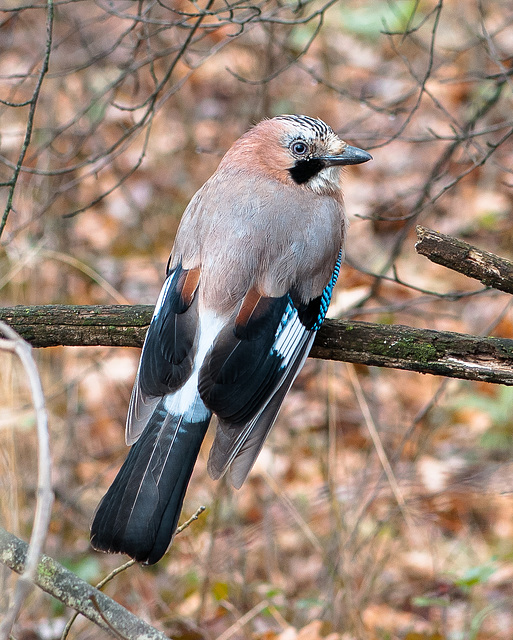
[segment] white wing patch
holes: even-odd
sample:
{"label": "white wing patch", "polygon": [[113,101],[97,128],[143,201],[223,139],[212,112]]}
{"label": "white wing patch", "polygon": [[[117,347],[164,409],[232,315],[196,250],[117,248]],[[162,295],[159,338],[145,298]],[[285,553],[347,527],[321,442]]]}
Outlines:
{"label": "white wing patch", "polygon": [[269,355],[274,358],[281,357],[279,376],[274,387],[269,393],[260,410],[239,432],[235,432],[228,423],[219,423],[216,438],[209,457],[208,470],[212,478],[216,479],[223,475],[231,465],[231,482],[236,488],[240,487],[250,470],[277,416],[282,400],[302,367],[308,355],[316,333],[305,328],[299,317],[297,310],[290,301],[276,330],[275,339]]}
{"label": "white wing patch", "polygon": [[284,359],[280,368],[287,368],[290,361],[296,352],[299,343],[305,332],[305,328],[300,320],[296,309],[290,304],[285,313],[281,323],[277,331],[277,336],[275,341],[271,350],[271,354],[280,356]]}
{"label": "white wing patch", "polygon": [[165,398],[165,407],[168,412],[177,415],[183,415],[187,421],[197,421],[205,419],[206,412],[209,413],[200,399],[198,391],[198,379],[200,370],[206,355],[212,346],[214,341],[225,324],[213,311],[206,311],[201,315],[199,330],[199,340],[193,370],[190,376],[186,382],[178,391],[168,394]]}
{"label": "white wing patch", "polygon": [[[143,357],[146,344],[146,340],[144,341],[136,377],[132,391],[127,415],[125,431],[125,438],[126,444],[130,446],[134,444],[139,438],[160,399],[159,397],[147,397],[142,393],[139,382],[139,375],[141,363]],[[158,318],[172,281],[173,273],[165,281],[160,291],[153,313],[151,323],[152,323]]]}
{"label": "white wing patch", "polygon": [[[202,314],[199,330],[199,341],[193,370],[190,376],[181,388],[165,396],[165,409],[173,415],[182,415],[187,421],[198,421],[207,419],[208,412],[200,398],[197,390],[199,370],[208,351],[223,326],[223,322],[213,311],[207,311]],[[161,398],[160,396],[146,396],[142,393],[139,381],[139,374],[141,363],[139,367],[131,396],[126,423],[125,438],[127,445],[132,445],[137,441]],[[173,273],[166,280],[160,292],[152,318],[152,323],[158,318],[171,285]],[[140,363],[144,357],[146,340],[142,349]]]}

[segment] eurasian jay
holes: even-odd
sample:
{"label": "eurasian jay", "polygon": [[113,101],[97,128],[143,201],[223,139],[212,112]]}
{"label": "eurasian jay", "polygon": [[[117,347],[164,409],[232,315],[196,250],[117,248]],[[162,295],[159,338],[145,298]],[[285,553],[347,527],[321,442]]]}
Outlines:
{"label": "eurasian jay", "polygon": [[125,441],[132,446],[120,471],[98,507],[91,528],[91,544],[100,551],[125,553],[139,561],[152,565],[163,556],[175,532],[189,480],[212,415],[218,416],[217,429],[208,462],[208,472],[215,480],[229,470],[232,485],[241,488],[275,420],[283,400],[308,355],[316,333],[325,317],[343,257],[346,226],[340,183],[340,166],[370,161],[371,155],[342,141],[324,121],[301,115],[283,115],[260,122],[232,145],[209,180],[195,194],[183,215],[167,267],[167,274],[145,340],[128,411]]}

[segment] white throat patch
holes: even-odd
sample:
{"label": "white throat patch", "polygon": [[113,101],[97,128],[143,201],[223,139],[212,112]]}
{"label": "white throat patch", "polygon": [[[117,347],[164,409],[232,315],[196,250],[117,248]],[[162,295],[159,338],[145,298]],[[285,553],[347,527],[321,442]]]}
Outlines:
{"label": "white throat patch", "polygon": [[334,167],[327,167],[322,169],[306,183],[310,189],[319,195],[324,195],[340,189],[340,174],[341,170],[340,167],[332,166]]}

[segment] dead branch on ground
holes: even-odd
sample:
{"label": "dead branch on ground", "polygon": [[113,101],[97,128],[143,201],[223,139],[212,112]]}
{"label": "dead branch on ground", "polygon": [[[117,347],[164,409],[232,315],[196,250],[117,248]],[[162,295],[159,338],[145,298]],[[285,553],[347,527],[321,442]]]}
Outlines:
{"label": "dead branch on ground", "polygon": [[[133,614],[106,595],[83,580],[47,555],[43,555],[38,562],[34,583],[39,587],[67,606],[76,610],[107,632],[120,638],[137,638],[141,640],[167,640],[167,636]],[[26,565],[28,546],[25,542],[0,527],[0,562],[19,574],[23,573]]]}

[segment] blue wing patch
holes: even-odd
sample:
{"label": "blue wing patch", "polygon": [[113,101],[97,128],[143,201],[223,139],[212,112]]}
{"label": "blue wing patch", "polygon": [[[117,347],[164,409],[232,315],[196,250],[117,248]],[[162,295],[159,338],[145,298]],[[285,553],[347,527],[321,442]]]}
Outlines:
{"label": "blue wing patch", "polygon": [[198,389],[205,405],[223,421],[234,426],[243,427],[260,414],[292,369],[296,370],[305,359],[305,345],[313,339],[312,335],[321,325],[325,317],[340,268],[342,256],[340,252],[332,275],[322,294],[307,304],[297,302],[294,290],[278,299],[262,296],[254,289],[250,290],[244,299],[233,321],[220,332],[204,362],[200,372]]}
{"label": "blue wing patch", "polygon": [[316,321],[312,327],[313,330],[317,331],[321,326],[325,318],[331,301],[333,290],[338,279],[342,260],[342,250],[340,250],[332,275],[329,282],[324,289],[320,297],[319,312]]}
{"label": "blue wing patch", "polygon": [[[330,279],[328,283],[324,288],[320,296],[312,300],[307,304],[296,304],[299,316],[304,325],[308,330],[317,331],[321,326],[325,318],[332,297],[332,293],[339,275],[342,259],[342,250],[340,250]],[[294,295],[291,297],[294,299]]]}

